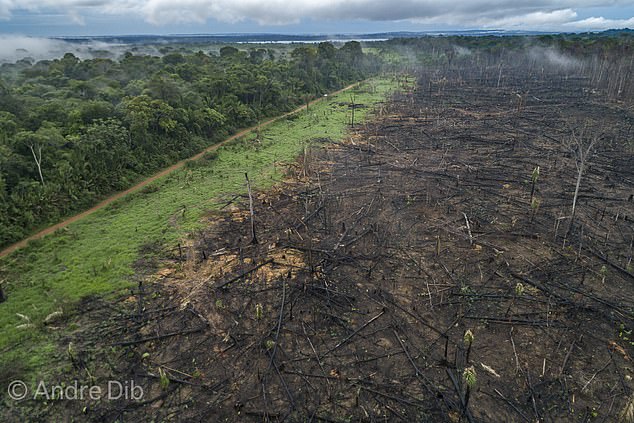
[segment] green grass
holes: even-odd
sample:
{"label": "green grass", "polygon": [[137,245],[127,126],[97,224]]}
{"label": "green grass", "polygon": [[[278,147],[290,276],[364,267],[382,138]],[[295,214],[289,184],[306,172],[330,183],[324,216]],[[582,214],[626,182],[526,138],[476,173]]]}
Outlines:
{"label": "green grass", "polygon": [[[254,142],[255,134],[250,134],[220,148],[217,155],[207,156],[197,163],[192,163],[173,173],[50,236],[32,242],[25,248],[0,261],[0,273],[8,300],[0,305],[0,325],[2,332],[0,339],[0,374],[12,368],[31,376],[54,370],[54,363],[65,354],[57,346],[62,333],[47,329],[43,322],[47,315],[60,309],[70,313],[75,309],[78,301],[89,295],[117,295],[134,286],[134,265],[144,245],[172,246],[180,239],[203,225],[202,216],[219,205],[219,196],[246,192],[244,173],[248,172],[255,189],[265,189],[284,177],[284,169],[278,164],[293,160],[302,150],[308,140],[320,137],[339,139],[344,136],[351,115],[348,107],[338,103],[350,101],[348,92],[324,100],[297,115],[276,122],[262,131],[260,144]],[[375,102],[382,100],[395,84],[391,79],[372,79],[355,89],[355,102],[369,107],[355,110],[355,121],[361,121]],[[28,322],[16,313],[27,316],[32,326],[25,328],[17,327]]]}

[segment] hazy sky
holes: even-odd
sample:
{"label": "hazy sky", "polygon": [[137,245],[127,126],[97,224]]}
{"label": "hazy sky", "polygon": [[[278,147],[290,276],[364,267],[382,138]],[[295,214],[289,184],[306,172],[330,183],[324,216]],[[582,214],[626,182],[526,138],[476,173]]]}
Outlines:
{"label": "hazy sky", "polygon": [[387,0],[115,0],[0,0],[0,32],[27,35],[95,35],[146,34],[258,32],[293,33],[356,33],[365,32],[467,29],[506,29],[564,31],[602,30],[612,28],[634,27],[634,0]]}

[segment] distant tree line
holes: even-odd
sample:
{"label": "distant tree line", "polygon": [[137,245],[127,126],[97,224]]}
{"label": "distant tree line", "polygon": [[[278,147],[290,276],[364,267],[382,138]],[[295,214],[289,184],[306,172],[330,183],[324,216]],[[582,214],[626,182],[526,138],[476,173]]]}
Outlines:
{"label": "distant tree line", "polygon": [[130,186],[134,181],[159,169],[196,153],[238,129],[297,107],[309,97],[318,96],[364,78],[379,70],[378,58],[363,52],[359,42],[348,42],[339,48],[325,42],[314,46],[299,46],[285,57],[276,57],[275,51],[260,49],[242,50],[229,46],[221,48],[219,55],[196,53],[170,53],[160,57],[127,53],[119,60],[100,58],[82,61],[70,53],[59,59],[35,62],[25,60],[0,66],[0,246],[22,239],[35,229],[90,206],[110,193]]}
{"label": "distant tree line", "polygon": [[[587,78],[589,88],[605,95],[611,99],[630,102],[634,99],[634,30],[615,30],[601,33],[553,34],[525,36],[466,36],[428,37],[405,39],[395,39],[384,42],[377,47],[381,55],[395,58],[393,65],[395,70],[408,66],[413,69],[421,64],[437,67],[442,66],[462,72],[461,76],[466,80],[473,78],[487,79],[496,84],[499,80],[500,73],[504,74],[504,69],[521,68],[526,78],[539,78],[542,72],[555,72],[570,76]],[[516,81],[521,85],[516,88],[521,89],[522,81]]]}

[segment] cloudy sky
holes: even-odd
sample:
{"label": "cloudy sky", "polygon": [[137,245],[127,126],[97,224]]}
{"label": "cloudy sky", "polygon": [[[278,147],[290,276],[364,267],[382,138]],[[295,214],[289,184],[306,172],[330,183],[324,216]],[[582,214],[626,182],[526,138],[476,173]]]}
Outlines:
{"label": "cloudy sky", "polygon": [[556,31],[582,31],[629,27],[634,28],[634,0],[387,0],[116,0],[0,0],[0,33],[41,36],[202,33],[259,32],[266,33],[360,33],[364,32],[472,29],[510,29]]}

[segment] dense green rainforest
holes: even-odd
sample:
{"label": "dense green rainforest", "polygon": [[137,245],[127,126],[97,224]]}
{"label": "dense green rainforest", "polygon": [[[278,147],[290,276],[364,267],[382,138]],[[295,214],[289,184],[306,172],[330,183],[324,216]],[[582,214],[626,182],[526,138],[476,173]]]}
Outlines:
{"label": "dense green rainforest", "polygon": [[339,48],[326,42],[313,46],[300,46],[286,52],[257,48],[246,51],[229,46],[221,48],[219,53],[170,53],[160,56],[126,54],[119,60],[100,58],[81,60],[69,53],[59,59],[33,62],[26,60],[0,66],[0,247],[19,240],[34,230],[88,207],[109,194],[127,187],[137,180],[181,159],[190,156],[238,129],[290,110],[309,99],[361,79],[377,71],[379,64],[376,56],[364,53],[359,42],[350,41]]}

